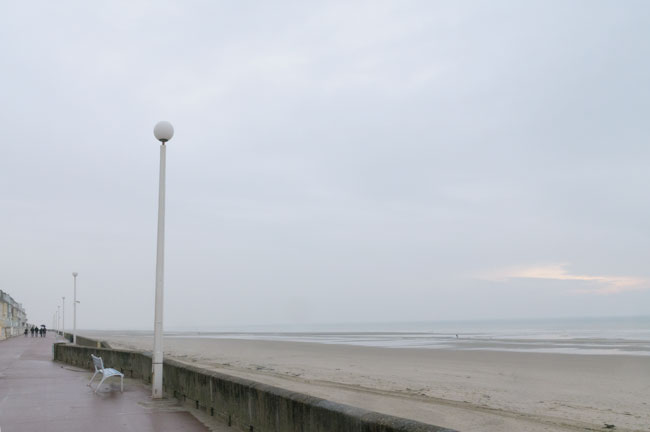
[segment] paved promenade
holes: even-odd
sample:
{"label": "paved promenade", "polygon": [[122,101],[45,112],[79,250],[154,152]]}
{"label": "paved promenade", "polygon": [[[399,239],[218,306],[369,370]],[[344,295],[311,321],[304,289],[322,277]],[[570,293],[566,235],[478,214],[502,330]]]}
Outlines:
{"label": "paved promenade", "polygon": [[[119,378],[108,378],[96,395],[87,384],[93,374],[88,371],[52,361],[52,345],[55,337],[50,333],[46,338],[16,337],[0,342],[0,432],[59,432],[88,431],[99,432],[130,431],[136,432],[153,431],[199,431],[204,432],[210,430],[174,401],[166,400],[153,402],[150,397],[150,390],[138,380],[124,379],[124,393],[120,393]],[[93,386],[100,381],[96,376]]]}

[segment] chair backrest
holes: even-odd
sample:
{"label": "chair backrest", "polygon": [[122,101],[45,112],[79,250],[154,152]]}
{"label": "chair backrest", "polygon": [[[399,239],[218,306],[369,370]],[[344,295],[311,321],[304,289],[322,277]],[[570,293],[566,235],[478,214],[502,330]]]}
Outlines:
{"label": "chair backrest", "polygon": [[96,372],[98,370],[102,370],[104,369],[103,362],[102,358],[96,356],[92,354],[91,355]]}

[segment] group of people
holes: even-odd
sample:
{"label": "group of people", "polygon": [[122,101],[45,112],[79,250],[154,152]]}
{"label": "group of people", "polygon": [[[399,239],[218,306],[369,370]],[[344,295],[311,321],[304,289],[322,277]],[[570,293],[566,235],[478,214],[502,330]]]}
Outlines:
{"label": "group of people", "polygon": [[30,327],[32,328],[25,328],[24,332],[25,338],[30,332],[32,337],[36,337],[40,336],[41,337],[45,337],[47,331],[46,327],[43,326],[39,328],[35,326]]}

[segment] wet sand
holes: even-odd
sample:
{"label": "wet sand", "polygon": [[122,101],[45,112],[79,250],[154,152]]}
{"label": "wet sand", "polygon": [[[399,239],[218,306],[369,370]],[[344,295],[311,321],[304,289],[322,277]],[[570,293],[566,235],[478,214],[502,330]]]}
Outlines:
{"label": "wet sand", "polygon": [[[622,355],[581,355],[471,350],[384,348],[312,343],[226,339],[165,337],[165,354],[187,363],[376,411],[452,428],[465,432],[528,431],[563,431],[604,430],[605,423],[615,425],[617,431],[649,431],[650,424],[650,358],[646,356]],[[106,332],[96,333],[86,332],[86,336],[104,338],[114,347],[141,350],[152,350],[152,336]]]}

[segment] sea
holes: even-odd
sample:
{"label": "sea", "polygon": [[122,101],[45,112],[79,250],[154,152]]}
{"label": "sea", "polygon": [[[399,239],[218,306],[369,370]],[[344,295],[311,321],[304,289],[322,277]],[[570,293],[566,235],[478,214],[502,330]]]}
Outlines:
{"label": "sea", "polygon": [[166,337],[180,337],[280,341],[351,345],[403,349],[414,348],[427,349],[481,350],[576,354],[619,355],[635,355],[650,356],[650,316],[636,317],[538,319],[404,322],[279,325],[218,327],[207,329],[166,331]]}

